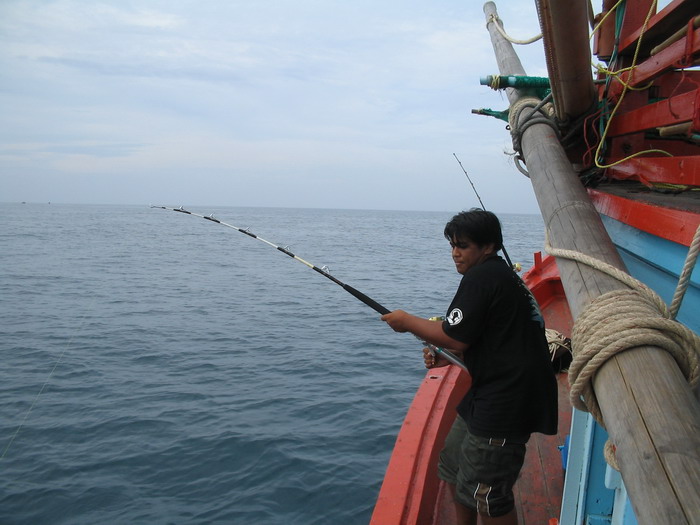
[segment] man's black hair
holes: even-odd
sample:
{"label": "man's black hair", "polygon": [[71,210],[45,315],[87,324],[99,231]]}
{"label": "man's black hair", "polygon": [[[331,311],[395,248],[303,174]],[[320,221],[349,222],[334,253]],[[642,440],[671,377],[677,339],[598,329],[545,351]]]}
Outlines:
{"label": "man's black hair", "polygon": [[457,240],[458,241],[467,239],[481,247],[493,243],[497,252],[502,248],[503,241],[500,221],[494,213],[477,208],[472,208],[471,210],[458,213],[446,224],[444,231],[445,238],[449,241]]}

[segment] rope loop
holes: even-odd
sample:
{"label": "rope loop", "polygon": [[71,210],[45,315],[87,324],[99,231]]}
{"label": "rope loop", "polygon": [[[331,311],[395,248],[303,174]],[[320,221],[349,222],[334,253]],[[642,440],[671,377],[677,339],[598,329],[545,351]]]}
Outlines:
{"label": "rope loop", "polygon": [[[622,352],[644,346],[654,346],[671,354],[693,390],[700,384],[700,337],[684,325],[674,320],[679,306],[670,309],[659,295],[644,284],[612,265],[576,251],[553,248],[546,237],[544,251],[556,257],[570,259],[589,266],[616,279],[629,287],[608,292],[593,300],[576,319],[572,335],[572,346],[573,360],[569,368],[570,400],[573,406],[582,411],[589,412],[602,427],[606,428],[593,386],[593,380],[599,368],[611,358]],[[685,262],[683,275],[689,273],[695,264],[700,244],[700,230],[699,226]],[[615,446],[609,442],[606,446],[606,460],[611,467],[619,470],[614,454]],[[679,296],[679,290],[687,288],[689,278],[682,275],[675,295]]]}
{"label": "rope loop", "polygon": [[[522,146],[522,136],[525,130],[532,125],[541,123],[549,125],[555,132],[559,140],[561,138],[561,134],[557,124],[554,119],[554,109],[552,105],[549,101],[552,98],[550,93],[543,101],[536,97],[528,96],[522,97],[515,102],[511,104],[509,112],[509,125],[514,149],[520,158],[523,159]],[[521,114],[526,108],[533,108],[521,124],[519,123]],[[518,167],[519,171],[529,177],[529,174]]]}
{"label": "rope loop", "polygon": [[673,297],[670,307],[671,317],[675,318],[681,306],[682,301],[689,285],[692,273],[695,267],[700,250],[700,225],[699,225],[691,242],[684,266],[681,272],[678,285]]}
{"label": "rope loop", "polygon": [[505,39],[514,44],[519,45],[527,45],[535,42],[541,39],[542,35],[541,33],[531,38],[521,40],[515,39],[509,36],[505,31],[502,26],[502,22],[500,18],[495,14],[491,14],[486,24],[487,28],[489,24],[493,22],[495,26],[499,32]]}
{"label": "rope loop", "polygon": [[[663,349],[672,355],[693,389],[700,380],[700,361],[698,354],[700,339],[687,327],[666,317],[658,310],[656,301],[638,290],[622,289],[603,294],[588,306],[576,321],[572,335],[572,349],[574,358],[569,370],[569,378],[571,385],[571,403],[580,410],[589,412],[605,428],[604,422],[592,384],[596,372],[608,360],[618,353],[642,346],[653,346]],[[686,351],[688,345],[695,351]]]}

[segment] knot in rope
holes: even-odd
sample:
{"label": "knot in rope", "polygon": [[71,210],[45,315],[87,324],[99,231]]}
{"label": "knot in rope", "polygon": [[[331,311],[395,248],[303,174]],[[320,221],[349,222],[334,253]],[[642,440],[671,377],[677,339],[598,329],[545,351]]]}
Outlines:
{"label": "knot in rope", "polygon": [[[556,123],[552,120],[554,116],[554,110],[553,105],[548,101],[552,98],[549,96],[543,100],[533,96],[524,96],[511,104],[509,112],[509,125],[512,131],[520,128],[521,133],[529,124],[527,122],[534,119],[540,121],[539,119],[546,120],[546,123],[554,127],[558,131],[556,127]],[[522,111],[528,108],[533,108],[528,116],[526,121],[519,125],[518,124]]]}
{"label": "knot in rope", "polygon": [[700,339],[685,326],[669,318],[669,311],[664,304],[661,312],[654,292],[652,297],[640,290],[622,289],[603,294],[590,304],[576,320],[572,336],[572,350],[574,358],[569,370],[569,378],[571,385],[571,403],[580,410],[589,412],[605,428],[601,411],[592,384],[596,371],[609,359],[621,352],[640,346],[653,346],[663,349],[672,355],[693,389],[700,379]]}
{"label": "knot in rope", "polygon": [[[600,367],[618,353],[642,346],[655,346],[671,354],[692,388],[696,388],[700,380],[700,338],[691,330],[674,319],[681,300],[674,301],[674,308],[670,310],[661,297],[647,286],[614,266],[579,252],[551,247],[548,237],[545,241],[545,251],[553,256],[570,259],[588,265],[616,279],[629,287],[603,294],[589,304],[576,320],[572,335],[572,346],[573,360],[569,368],[570,400],[573,406],[580,410],[589,412],[602,427],[606,429],[593,385],[593,378]],[[614,468],[619,470],[614,455],[614,446],[608,441],[605,452],[606,461]],[[698,253],[691,246],[682,274],[687,274],[687,268],[694,266]],[[687,288],[688,280],[682,276],[675,295],[679,295],[678,290]],[[700,240],[700,227],[694,237]]]}

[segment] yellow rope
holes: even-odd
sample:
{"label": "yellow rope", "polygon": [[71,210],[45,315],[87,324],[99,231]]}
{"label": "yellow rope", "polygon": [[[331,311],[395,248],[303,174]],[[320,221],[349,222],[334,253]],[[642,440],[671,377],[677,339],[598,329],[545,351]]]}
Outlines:
{"label": "yellow rope", "polygon": [[599,22],[593,29],[589,38],[590,41],[595,34],[600,28],[608,17],[619,7],[621,3],[626,0],[619,0],[603,17]]}
{"label": "yellow rope", "polygon": [[[617,103],[610,115],[596,150],[594,160],[596,167],[603,169],[615,166],[633,158],[650,153],[659,153],[670,157],[674,155],[664,150],[656,149],[651,149],[638,152],[612,163],[608,164],[602,164],[598,161],[601,149],[605,142],[613,118],[617,112],[631,83],[630,80],[633,72],[636,66],[641,46],[643,36],[646,30],[649,21],[656,8],[657,0],[654,0],[651,4],[640,33],[635,50],[631,67],[615,72],[610,72],[610,74],[617,77],[624,86]],[[626,71],[630,72],[628,82],[624,82],[619,79],[619,75]],[[612,12],[620,4],[622,0],[620,0],[610,12]]]}
{"label": "yellow rope", "polygon": [[600,73],[610,76],[615,77],[617,81],[630,90],[637,91],[642,91],[647,89],[653,85],[653,81],[651,81],[645,85],[640,87],[633,87],[630,83],[625,81],[621,78],[621,74],[632,70],[634,68],[629,67],[614,71],[606,68],[600,64],[592,64]]}

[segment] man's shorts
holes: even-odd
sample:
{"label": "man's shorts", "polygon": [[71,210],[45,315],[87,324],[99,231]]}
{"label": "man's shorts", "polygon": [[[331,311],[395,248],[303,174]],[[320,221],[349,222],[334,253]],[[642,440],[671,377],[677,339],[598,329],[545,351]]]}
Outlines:
{"label": "man's shorts", "polygon": [[526,438],[513,442],[503,439],[479,437],[469,433],[466,422],[458,415],[446,439],[444,448],[440,455],[438,474],[441,479],[456,487],[456,498],[458,502],[480,514],[495,517],[505,515],[514,508],[513,486],[517,480],[524,461]]}

